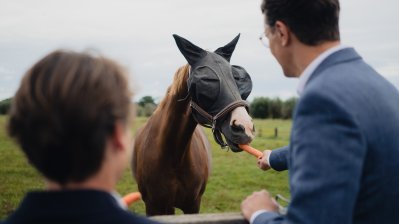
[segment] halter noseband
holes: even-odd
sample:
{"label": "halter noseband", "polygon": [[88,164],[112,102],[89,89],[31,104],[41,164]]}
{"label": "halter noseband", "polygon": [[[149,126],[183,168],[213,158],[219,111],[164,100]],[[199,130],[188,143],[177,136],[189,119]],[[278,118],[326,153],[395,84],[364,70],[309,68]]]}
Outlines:
{"label": "halter noseband", "polygon": [[227,145],[228,146],[223,139],[220,129],[217,125],[217,120],[223,117],[238,107],[243,106],[248,110],[249,106],[247,102],[243,100],[241,100],[235,101],[229,104],[214,116],[211,115],[203,109],[197,104],[194,101],[190,100],[190,107],[197,112],[203,117],[207,119],[208,120],[210,124],[206,123],[202,123],[197,120],[195,116],[193,116],[196,121],[201,125],[208,128],[211,128],[214,136],[215,141],[224,149]]}

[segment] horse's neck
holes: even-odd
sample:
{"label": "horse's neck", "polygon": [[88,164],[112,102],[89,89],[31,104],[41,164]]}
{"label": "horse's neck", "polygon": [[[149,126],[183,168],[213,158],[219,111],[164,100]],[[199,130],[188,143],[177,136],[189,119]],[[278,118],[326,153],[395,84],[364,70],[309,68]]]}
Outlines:
{"label": "horse's neck", "polygon": [[166,97],[162,101],[157,109],[152,116],[157,116],[159,127],[160,139],[160,143],[166,147],[163,148],[173,150],[178,154],[180,150],[183,153],[189,147],[192,135],[197,125],[191,115],[190,100],[187,96],[188,92],[186,81],[188,76],[186,73],[184,76],[175,78],[174,86],[172,85],[169,89]]}

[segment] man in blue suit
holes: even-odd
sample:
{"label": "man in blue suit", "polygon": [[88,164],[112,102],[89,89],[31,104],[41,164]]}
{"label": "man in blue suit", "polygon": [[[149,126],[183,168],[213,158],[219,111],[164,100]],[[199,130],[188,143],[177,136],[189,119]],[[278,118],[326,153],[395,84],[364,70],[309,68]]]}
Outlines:
{"label": "man in blue suit", "polygon": [[292,132],[289,146],[271,151],[265,150],[263,158],[257,162],[261,169],[289,170],[291,198],[286,215],[278,215],[276,204],[266,190],[253,193],[242,202],[241,209],[244,216],[252,223],[276,224],[281,223],[333,224],[366,223],[399,223],[399,94],[397,89],[367,64],[363,60],[354,49],[341,45],[339,33],[339,0],[264,0],[261,8],[265,18],[265,34],[271,51],[281,66],[285,75],[289,77],[299,77],[298,91],[300,98],[294,114]]}
{"label": "man in blue suit", "polygon": [[132,154],[131,133],[130,129],[132,124],[131,97],[126,73],[119,65],[108,59],[84,53],[78,53],[66,51],[54,51],[35,64],[25,75],[13,100],[9,119],[8,130],[11,137],[15,138],[29,161],[45,178],[47,185],[45,190],[29,192],[22,201],[18,209],[5,220],[4,224],[45,223],[103,223],[156,223],[127,211],[126,206],[115,192],[116,183],[123,173]]}

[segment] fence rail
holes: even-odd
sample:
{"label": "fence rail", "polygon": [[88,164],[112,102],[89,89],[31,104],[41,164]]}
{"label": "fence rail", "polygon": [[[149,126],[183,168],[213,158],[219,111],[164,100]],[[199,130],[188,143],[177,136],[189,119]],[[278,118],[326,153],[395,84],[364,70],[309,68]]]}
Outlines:
{"label": "fence rail", "polygon": [[150,218],[152,219],[163,223],[184,224],[248,224],[248,223],[240,213],[216,213],[214,214],[202,214],[180,215],[174,215],[158,216],[154,216]]}

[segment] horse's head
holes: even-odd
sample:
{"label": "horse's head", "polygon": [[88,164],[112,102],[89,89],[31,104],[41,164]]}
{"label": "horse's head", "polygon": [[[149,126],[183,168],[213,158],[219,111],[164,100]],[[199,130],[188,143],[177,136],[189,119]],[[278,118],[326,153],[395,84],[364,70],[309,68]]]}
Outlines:
{"label": "horse's head", "polygon": [[[245,100],[252,90],[252,82],[250,77],[243,67],[232,65],[229,62],[232,54],[239,39],[239,35],[229,43],[223,47],[218,48],[215,52],[206,51],[183,38],[177,35],[173,35],[179,49],[190,65],[190,74],[187,82],[191,101],[192,113],[195,120],[200,124],[206,127],[212,128],[215,140],[219,144],[223,147],[228,145],[232,151],[237,152],[242,151],[237,144],[246,144],[251,142],[253,138],[254,126],[251,118],[248,114],[248,105]],[[222,133],[227,141],[227,144],[223,141]]]}

